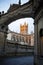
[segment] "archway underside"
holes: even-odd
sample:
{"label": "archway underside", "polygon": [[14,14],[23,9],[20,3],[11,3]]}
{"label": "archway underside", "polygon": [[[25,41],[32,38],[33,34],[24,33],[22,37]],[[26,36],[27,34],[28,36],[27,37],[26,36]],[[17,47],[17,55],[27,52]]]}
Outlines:
{"label": "archway underside", "polygon": [[14,11],[10,12],[8,12],[2,16],[0,18],[0,26],[5,25],[5,26],[11,23],[11,22],[21,18],[31,17],[34,18],[34,12],[32,8],[33,8],[32,2],[28,3],[27,3],[23,5]]}

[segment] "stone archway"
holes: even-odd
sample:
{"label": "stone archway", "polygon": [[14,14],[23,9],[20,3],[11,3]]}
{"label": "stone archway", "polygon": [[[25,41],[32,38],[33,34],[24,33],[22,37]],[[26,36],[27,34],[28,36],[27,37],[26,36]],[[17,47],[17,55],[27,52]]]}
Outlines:
{"label": "stone archway", "polygon": [[[35,27],[35,48],[34,48],[34,53],[36,54],[34,56],[35,56],[35,63],[36,65],[40,64],[41,65],[41,62],[38,61],[40,60],[40,42],[39,42],[41,40],[39,39],[39,32],[41,28],[43,28],[43,25],[42,25],[43,24],[43,21],[42,20],[43,20],[43,0],[31,0],[34,1],[33,3],[30,4],[30,9],[29,9],[29,3],[27,4],[25,6],[28,6],[26,7],[27,9],[24,9],[24,6],[23,6],[23,9],[22,8],[19,8],[18,10],[15,10],[15,12],[12,12],[12,13],[7,13],[7,14],[5,14],[4,15],[0,17],[0,30],[1,30],[1,25],[3,27],[3,23],[6,28],[6,25],[8,25],[8,21],[10,23],[12,20],[15,20],[21,17],[21,18],[25,16],[26,17],[26,16],[29,17],[30,15],[31,17],[35,18],[35,23],[34,24],[35,26],[34,27]],[[1,47],[0,47],[0,53],[1,53],[3,47],[3,44],[2,45],[0,45]],[[3,38],[4,39],[4,34],[2,36],[0,36],[1,37],[1,39]],[[42,48],[41,48],[41,52],[42,52]],[[33,4],[33,5],[31,5],[31,4]],[[41,25],[42,27],[40,27]],[[43,53],[41,55],[43,55]],[[36,6],[36,5],[38,5]],[[21,12],[23,12],[21,13]],[[31,7],[32,6],[32,7]],[[27,8],[28,7],[28,8]],[[24,9],[24,10],[23,10]],[[9,20],[10,19],[10,20]],[[1,33],[2,34],[2,33]],[[3,37],[2,36],[3,36]],[[2,42],[1,42],[2,43]],[[43,47],[43,46],[42,47]]]}
{"label": "stone archway", "polygon": [[15,20],[22,18],[28,17],[32,17],[33,19],[34,15],[34,12],[32,8],[33,6],[32,1],[30,2],[28,2],[17,9],[11,12],[7,12],[6,14],[1,15],[0,20],[0,30],[2,34],[3,39],[1,38],[3,41],[4,42],[1,41],[2,44],[1,49],[2,51],[4,45],[5,48],[5,44],[6,42],[5,41],[8,28],[7,29],[8,24]]}

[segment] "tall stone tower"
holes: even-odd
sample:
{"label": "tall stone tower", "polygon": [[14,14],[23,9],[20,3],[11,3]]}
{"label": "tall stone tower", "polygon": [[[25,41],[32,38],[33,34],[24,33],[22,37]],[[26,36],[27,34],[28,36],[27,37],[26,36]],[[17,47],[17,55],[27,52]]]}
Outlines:
{"label": "tall stone tower", "polygon": [[28,34],[28,23],[27,25],[25,21],[24,25],[20,24],[20,33],[23,34]]}

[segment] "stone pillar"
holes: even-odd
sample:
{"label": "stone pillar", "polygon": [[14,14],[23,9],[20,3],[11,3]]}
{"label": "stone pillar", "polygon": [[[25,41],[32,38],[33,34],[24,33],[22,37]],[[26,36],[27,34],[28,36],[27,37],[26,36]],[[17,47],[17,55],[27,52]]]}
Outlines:
{"label": "stone pillar", "polygon": [[4,33],[2,32],[0,32],[0,54],[1,56],[3,52],[4,40]]}
{"label": "stone pillar", "polygon": [[8,28],[3,26],[0,26],[0,55],[4,55],[5,51],[5,47],[7,35],[7,32]]}
{"label": "stone pillar", "polygon": [[[43,49],[42,51],[43,47],[43,41],[42,43],[43,36],[40,35],[43,34],[43,31],[42,33],[41,29],[43,29],[43,17],[42,17],[37,21],[39,22],[38,25],[38,53],[39,57],[42,56],[43,56]],[[39,32],[41,31],[41,33]]]}
{"label": "stone pillar", "polygon": [[6,43],[7,34],[8,33],[4,32],[4,41],[3,50],[3,54],[7,53],[6,52],[6,47],[7,41]]}
{"label": "stone pillar", "polygon": [[38,45],[38,22],[37,24],[35,20],[34,23],[35,21],[34,26],[34,34],[35,32],[34,36],[35,34],[34,39],[34,62],[36,65],[38,61],[37,60],[38,55],[38,51],[37,47],[38,49],[37,43]]}
{"label": "stone pillar", "polygon": [[[39,51],[42,51],[43,53],[43,50],[40,50],[41,48],[40,47],[41,47],[40,43],[41,45],[40,38],[39,34],[40,36],[39,32],[42,27],[43,29],[43,9],[41,9],[39,13],[37,15],[35,19],[35,23],[34,27],[35,31],[35,39],[34,44],[35,42],[34,49],[34,60],[36,65],[39,65],[39,61],[41,57],[40,54],[41,52]],[[43,44],[43,43],[42,42],[42,44]],[[43,46],[42,48],[43,49]]]}

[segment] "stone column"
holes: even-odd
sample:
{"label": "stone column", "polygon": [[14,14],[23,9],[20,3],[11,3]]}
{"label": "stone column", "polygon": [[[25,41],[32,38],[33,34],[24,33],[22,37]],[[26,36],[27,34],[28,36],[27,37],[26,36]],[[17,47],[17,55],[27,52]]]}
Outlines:
{"label": "stone column", "polygon": [[4,33],[2,32],[0,32],[0,55],[4,54],[3,53],[3,49],[4,41]]}
{"label": "stone column", "polygon": [[37,24],[35,20],[34,23],[35,21],[34,26],[34,34],[35,32],[34,36],[35,34],[34,39],[34,62],[36,65],[37,61],[38,54],[38,50],[37,47],[38,49],[37,43],[38,45],[38,22]]}
{"label": "stone column", "polygon": [[6,42],[7,34],[8,27],[5,27],[3,26],[4,24],[1,26],[0,27],[0,54],[3,55],[5,54],[5,46]]}
{"label": "stone column", "polygon": [[5,55],[6,51],[6,44],[7,44],[6,40],[7,36],[7,32],[4,32],[4,41],[3,52]]}

